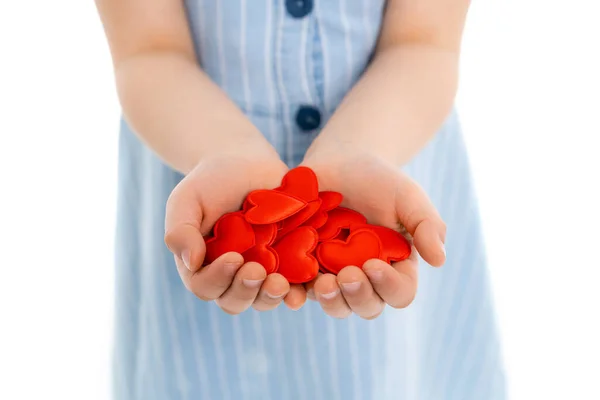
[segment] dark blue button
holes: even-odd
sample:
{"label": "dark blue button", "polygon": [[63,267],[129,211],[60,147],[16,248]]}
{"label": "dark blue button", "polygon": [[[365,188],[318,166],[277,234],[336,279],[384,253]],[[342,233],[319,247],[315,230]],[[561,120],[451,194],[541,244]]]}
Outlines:
{"label": "dark blue button", "polygon": [[302,18],[309,14],[313,9],[313,4],[314,6],[313,0],[286,0],[286,8],[288,12],[292,17],[297,18]]}
{"label": "dark blue button", "polygon": [[320,126],[321,120],[321,115],[319,111],[315,108],[311,106],[301,106],[298,111],[296,115],[296,122],[300,129],[304,131],[311,131],[316,129]]}

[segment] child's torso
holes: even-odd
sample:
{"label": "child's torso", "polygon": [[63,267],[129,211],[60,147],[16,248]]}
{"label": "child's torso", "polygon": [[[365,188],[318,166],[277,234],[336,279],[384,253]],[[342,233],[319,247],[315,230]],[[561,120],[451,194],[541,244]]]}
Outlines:
{"label": "child's torso", "polygon": [[[189,21],[201,66],[246,113],[287,118],[302,131],[311,131],[319,118],[324,122],[364,70],[374,49],[379,31],[385,0],[186,0]],[[295,118],[303,106],[305,118]]]}

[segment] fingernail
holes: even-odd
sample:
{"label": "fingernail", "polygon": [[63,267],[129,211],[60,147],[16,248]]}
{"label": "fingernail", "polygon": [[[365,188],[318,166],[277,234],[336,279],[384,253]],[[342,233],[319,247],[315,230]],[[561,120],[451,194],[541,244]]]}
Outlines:
{"label": "fingernail", "polygon": [[440,241],[441,252],[442,251],[444,255],[445,257],[446,255],[446,250],[445,245],[444,243]]}
{"label": "fingernail", "polygon": [[243,281],[242,281],[245,286],[252,289],[255,289],[261,286],[264,280],[265,279],[253,280],[247,279],[243,279]]}
{"label": "fingernail", "polygon": [[378,269],[369,269],[365,271],[366,274],[372,282],[380,283],[383,279],[383,271],[382,271]]}
{"label": "fingernail", "polygon": [[284,294],[276,295],[274,295],[268,292],[265,292],[265,294],[268,298],[273,299],[275,300],[280,299],[284,297]]}
{"label": "fingernail", "polygon": [[350,283],[345,283],[341,284],[343,291],[350,294],[356,293],[360,288],[361,284],[361,282],[352,282]]}
{"label": "fingernail", "polygon": [[190,251],[186,249],[187,250],[183,250],[181,257],[184,264],[188,270],[192,270],[190,268]]}
{"label": "fingernail", "polygon": [[335,291],[328,293],[322,294],[319,296],[327,300],[331,300],[332,299],[339,294],[339,290],[335,290]]}

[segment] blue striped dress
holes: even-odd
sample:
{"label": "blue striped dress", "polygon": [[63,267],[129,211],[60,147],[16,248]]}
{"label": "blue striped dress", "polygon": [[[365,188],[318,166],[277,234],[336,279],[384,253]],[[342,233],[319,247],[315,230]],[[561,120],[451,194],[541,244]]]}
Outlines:
{"label": "blue striped dress", "polygon": [[[114,398],[120,400],[181,399],[185,400],[292,399],[338,400],[343,399],[493,400],[505,398],[505,382],[488,281],[484,249],[466,153],[456,116],[453,112],[433,141],[404,169],[427,190],[448,225],[446,266],[438,270],[422,265],[417,299],[405,310],[387,309],[380,318],[367,322],[355,316],[339,321],[326,316],[314,301],[295,313],[283,306],[272,312],[261,313],[250,310],[238,316],[225,315],[214,303],[203,302],[184,289],[171,256],[163,242],[165,204],[170,193],[182,177],[159,161],[137,138],[124,121],[120,134],[118,224],[116,246],[116,324],[114,356]],[[236,102],[291,167],[299,163],[313,139],[364,70],[373,51],[381,24],[385,0],[186,0],[187,13],[200,64],[211,77]]]}

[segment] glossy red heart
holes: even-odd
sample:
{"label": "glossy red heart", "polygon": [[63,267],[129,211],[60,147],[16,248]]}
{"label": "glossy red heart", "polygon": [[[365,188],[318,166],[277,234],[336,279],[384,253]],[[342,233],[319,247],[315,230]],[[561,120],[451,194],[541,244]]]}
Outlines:
{"label": "glossy red heart", "polygon": [[272,190],[256,190],[247,195],[247,200],[250,206],[245,213],[245,217],[248,222],[252,224],[269,224],[281,221],[293,215],[306,206],[306,202],[283,192]]}
{"label": "glossy red heart", "polygon": [[317,200],[319,196],[318,187],[318,181],[316,175],[312,169],[303,166],[299,166],[288,171],[286,175],[283,177],[281,186],[275,190],[281,191],[308,202]]}
{"label": "glossy red heart", "polygon": [[317,198],[317,200],[309,202],[304,208],[297,213],[286,219],[281,222],[281,227],[277,234],[277,242],[282,237],[296,228],[300,226],[314,215],[319,209],[321,205],[321,200]]}
{"label": "glossy red heart", "polygon": [[278,255],[271,246],[277,234],[277,228],[276,224],[268,224],[264,225],[253,225],[252,227],[255,237],[255,245],[248,250],[242,253],[245,262],[256,262],[262,265],[268,274],[276,272],[278,267]]}
{"label": "glossy red heart", "polygon": [[330,240],[336,237],[340,233],[341,229],[348,228],[353,224],[366,224],[366,218],[361,214],[353,210],[342,207],[337,207],[329,212],[326,223],[318,230],[319,238],[320,241]]}
{"label": "glossy red heart", "polygon": [[377,235],[372,231],[368,229],[358,229],[355,231],[351,232],[347,240],[330,240],[319,244],[316,253],[318,259],[323,268],[334,274],[339,273],[341,269],[347,266],[355,266],[362,268],[363,264],[370,259],[378,258],[381,250],[381,243]]}
{"label": "glossy red heart", "polygon": [[319,264],[316,258],[312,254],[318,243],[318,235],[315,229],[311,227],[299,227],[289,233],[273,246],[279,257],[279,265],[278,272],[286,278],[288,282],[297,284],[309,282],[316,277],[319,271]]}
{"label": "glossy red heart", "polygon": [[351,226],[351,231],[362,229],[367,229],[373,231],[380,239],[382,246],[379,258],[389,263],[401,261],[407,259],[411,253],[411,246],[408,240],[400,233],[392,229],[385,227],[376,225],[364,224],[355,224]]}
{"label": "glossy red heart", "polygon": [[343,197],[340,193],[331,191],[324,191],[319,193],[319,198],[321,201],[321,206],[317,213],[302,225],[311,226],[316,229],[321,228],[327,222],[328,216],[328,212],[334,209],[339,206],[343,199]]}
{"label": "glossy red heart", "polygon": [[234,252],[243,253],[255,245],[255,236],[251,225],[246,220],[242,212],[235,212],[223,215],[215,224],[213,228],[213,236],[205,239],[206,247],[205,264],[209,264],[222,255],[228,252]]}

